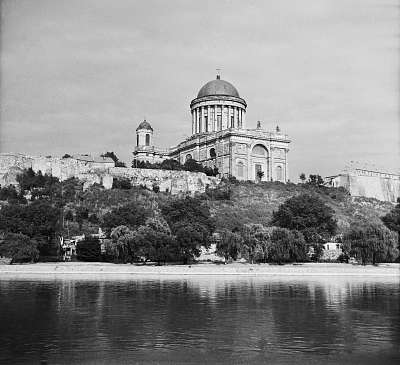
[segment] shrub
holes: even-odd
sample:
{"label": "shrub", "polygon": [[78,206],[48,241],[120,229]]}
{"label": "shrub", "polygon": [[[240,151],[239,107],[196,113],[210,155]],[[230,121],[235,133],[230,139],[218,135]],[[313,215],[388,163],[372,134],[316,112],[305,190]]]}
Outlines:
{"label": "shrub", "polygon": [[348,231],[343,238],[343,249],[344,253],[350,256],[354,256],[358,260],[364,265],[368,263],[375,264],[379,262],[393,262],[398,256],[399,252],[397,248],[397,233],[390,231],[387,227],[369,223],[359,222],[357,223],[353,223]]}
{"label": "shrub", "polygon": [[18,233],[9,233],[1,235],[3,236],[0,239],[0,256],[11,258],[13,263],[29,262],[33,262],[38,260],[39,256],[39,252],[37,242],[29,237],[25,235]]}
{"label": "shrub", "polygon": [[91,237],[87,237],[84,241],[81,241],[77,243],[76,248],[77,259],[80,261],[89,261],[87,262],[101,261],[101,248],[99,240],[96,238]]}
{"label": "shrub", "polygon": [[114,189],[121,189],[128,190],[132,188],[132,185],[130,179],[126,178],[113,178],[113,182],[112,187]]}

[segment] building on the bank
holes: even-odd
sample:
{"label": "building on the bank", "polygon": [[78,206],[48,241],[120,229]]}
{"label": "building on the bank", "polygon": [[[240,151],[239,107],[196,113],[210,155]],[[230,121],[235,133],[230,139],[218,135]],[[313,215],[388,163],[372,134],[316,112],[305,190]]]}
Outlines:
{"label": "building on the bank", "polygon": [[350,163],[344,170],[343,172],[336,175],[325,177],[325,185],[332,187],[344,187],[349,191],[351,196],[358,196],[372,198],[395,203],[400,196],[400,175],[392,173],[380,171],[376,168],[366,166],[362,166],[356,163]]}
{"label": "building on the bank", "polygon": [[[133,153],[134,159],[139,161],[160,162],[168,158],[176,159],[182,164],[189,159],[194,159],[204,165],[212,168],[217,167],[222,176],[233,176],[240,180],[256,180],[260,179],[264,181],[279,181],[286,182],[289,176],[288,167],[288,148],[290,141],[287,136],[278,127],[273,131],[267,131],[262,128],[261,122],[257,122],[255,128],[247,128],[246,115],[247,103],[232,84],[222,80],[218,74],[216,79],[209,82],[204,85],[190,104],[192,135],[177,145],[166,150],[155,148],[152,142],[153,136],[153,129],[147,121],[143,121],[137,129],[136,146]],[[262,171],[261,175],[258,171]]]}

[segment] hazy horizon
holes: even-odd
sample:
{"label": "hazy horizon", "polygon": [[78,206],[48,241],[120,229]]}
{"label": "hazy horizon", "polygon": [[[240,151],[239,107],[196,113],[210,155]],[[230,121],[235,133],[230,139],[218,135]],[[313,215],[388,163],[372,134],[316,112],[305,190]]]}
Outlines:
{"label": "hazy horizon", "polygon": [[388,171],[399,172],[398,13],[399,1],[359,0],[322,0],[266,2],[262,1],[177,1],[35,0],[2,0],[1,5],[1,77],[0,152],[18,152],[36,155],[56,155],[113,151],[130,166],[135,140],[135,128],[145,118],[153,125],[156,145],[163,148],[175,145],[191,133],[190,102],[204,83],[215,78],[216,68],[222,69],[221,78],[231,82],[247,102],[247,128],[255,128],[258,119],[265,129],[272,130],[278,125],[291,139],[289,158],[290,179],[295,182],[300,173],[318,173],[324,176],[338,173],[350,161],[368,162]]}

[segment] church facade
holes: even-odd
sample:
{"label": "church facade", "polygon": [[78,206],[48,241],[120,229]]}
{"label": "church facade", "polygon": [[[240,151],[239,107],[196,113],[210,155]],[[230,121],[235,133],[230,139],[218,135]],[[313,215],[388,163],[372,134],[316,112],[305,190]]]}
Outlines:
{"label": "church facade", "polygon": [[194,159],[204,165],[212,168],[217,167],[221,176],[235,176],[238,180],[265,181],[288,181],[288,154],[290,141],[286,135],[282,133],[278,127],[273,131],[267,131],[263,129],[259,121],[254,129],[247,128],[246,117],[247,104],[232,84],[222,79],[217,75],[216,79],[205,84],[199,91],[197,97],[190,103],[192,135],[177,145],[165,150],[157,148],[152,145],[153,129],[147,121],[141,122],[136,131],[137,136],[135,148],[133,152],[134,160],[160,162],[168,158],[175,159],[183,164],[189,159]]}

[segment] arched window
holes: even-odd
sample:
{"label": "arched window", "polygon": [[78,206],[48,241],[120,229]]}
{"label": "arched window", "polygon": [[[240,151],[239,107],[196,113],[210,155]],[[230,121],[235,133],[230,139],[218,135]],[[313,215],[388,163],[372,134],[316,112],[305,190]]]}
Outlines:
{"label": "arched window", "polygon": [[192,159],[192,155],[191,154],[187,154],[185,158],[185,161],[188,161]]}
{"label": "arched window", "polygon": [[146,134],[145,141],[145,145],[148,146],[150,145],[150,134]]}
{"label": "arched window", "polygon": [[216,158],[216,153],[214,148],[211,148],[209,152],[210,156],[212,159]]}
{"label": "arched window", "polygon": [[237,164],[237,172],[239,177],[243,177],[244,175],[244,166],[243,162],[239,161]]}
{"label": "arched window", "polygon": [[268,152],[264,146],[260,145],[255,145],[252,150],[252,153],[253,155],[266,156],[268,155]]}
{"label": "arched window", "polygon": [[276,177],[277,181],[282,181],[283,179],[282,167],[281,166],[277,166],[276,169]]}

